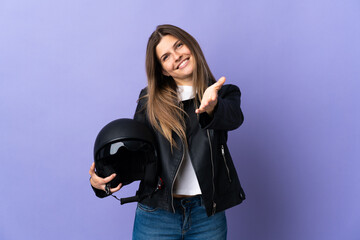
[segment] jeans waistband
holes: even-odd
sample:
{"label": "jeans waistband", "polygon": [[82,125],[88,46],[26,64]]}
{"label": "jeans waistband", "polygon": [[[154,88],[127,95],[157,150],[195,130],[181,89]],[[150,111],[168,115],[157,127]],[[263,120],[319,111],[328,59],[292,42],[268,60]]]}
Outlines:
{"label": "jeans waistband", "polygon": [[174,198],[174,207],[177,208],[181,207],[185,208],[201,206],[202,204],[202,199],[201,195],[196,195],[196,196],[181,198]]}

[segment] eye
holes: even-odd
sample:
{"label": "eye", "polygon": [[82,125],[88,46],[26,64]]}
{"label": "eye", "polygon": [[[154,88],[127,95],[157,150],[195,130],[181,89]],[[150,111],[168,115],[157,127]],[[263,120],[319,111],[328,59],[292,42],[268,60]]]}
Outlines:
{"label": "eye", "polygon": [[167,60],[168,59],[168,55],[164,55],[166,56],[163,56],[162,60],[163,62]]}
{"label": "eye", "polygon": [[176,47],[179,48],[183,46],[183,43],[179,42]]}

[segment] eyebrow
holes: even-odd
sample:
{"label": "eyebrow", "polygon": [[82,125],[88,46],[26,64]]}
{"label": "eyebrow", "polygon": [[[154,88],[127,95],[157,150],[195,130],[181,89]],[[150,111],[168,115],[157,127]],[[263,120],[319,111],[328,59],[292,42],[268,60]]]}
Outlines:
{"label": "eyebrow", "polygon": [[[173,48],[175,48],[178,43],[182,41],[178,40],[173,44]],[[160,59],[164,58],[162,57],[167,54],[167,52],[163,54],[160,58]]]}

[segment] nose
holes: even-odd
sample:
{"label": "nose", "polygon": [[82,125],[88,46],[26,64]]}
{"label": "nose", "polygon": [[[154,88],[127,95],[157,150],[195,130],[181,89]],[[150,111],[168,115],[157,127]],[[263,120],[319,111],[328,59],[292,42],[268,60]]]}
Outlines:
{"label": "nose", "polygon": [[174,52],[174,57],[176,62],[180,61],[182,57],[182,54],[178,53],[179,52]]}

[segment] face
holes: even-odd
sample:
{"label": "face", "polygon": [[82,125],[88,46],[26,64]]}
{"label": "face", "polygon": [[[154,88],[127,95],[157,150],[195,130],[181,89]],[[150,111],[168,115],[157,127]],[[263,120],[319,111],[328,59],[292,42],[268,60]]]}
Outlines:
{"label": "face", "polygon": [[161,39],[159,43],[156,47],[156,52],[158,59],[162,66],[163,72],[164,75],[173,77],[177,84],[178,85],[192,85],[192,76],[193,74],[195,61],[191,52],[187,46],[178,39],[170,35],[166,35]]}

